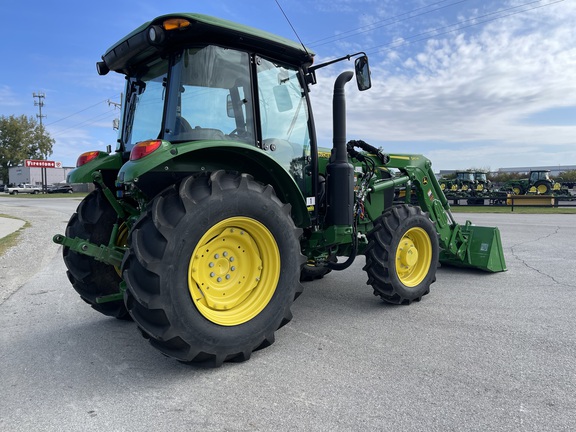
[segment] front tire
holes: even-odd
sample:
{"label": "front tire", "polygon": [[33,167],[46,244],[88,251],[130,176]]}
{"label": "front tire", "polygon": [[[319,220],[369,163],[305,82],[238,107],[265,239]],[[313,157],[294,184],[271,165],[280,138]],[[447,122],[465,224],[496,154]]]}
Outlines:
{"label": "front tire", "polygon": [[[97,261],[92,257],[71,251],[68,247],[63,247],[63,253],[64,261],[68,269],[67,274],[69,280],[82,299],[88,303],[95,310],[105,315],[123,319],[130,318],[122,300],[103,303],[97,303],[96,298],[118,293],[121,280],[118,269],[110,265]],[[66,229],[66,236],[72,238],[78,237],[98,245],[109,243],[112,232],[113,226],[117,221],[117,214],[112,207],[100,189],[96,189],[84,198],[79,205],[76,212],[71,218]],[[127,236],[126,227],[124,226],[119,232],[117,242],[125,242]]]}
{"label": "front tire", "polygon": [[409,304],[414,301],[418,301],[425,295],[429,293],[430,285],[435,281],[435,277],[439,254],[438,238],[433,224],[420,208],[407,204],[390,207],[375,221],[373,229],[367,234],[368,244],[365,254],[366,258],[366,264],[364,268],[368,276],[368,284],[374,288],[374,295],[381,297],[384,301],[395,304]]}
{"label": "front tire", "polygon": [[300,252],[299,241],[301,230],[296,228],[290,216],[290,206],[282,203],[276,196],[271,186],[264,186],[245,174],[239,175],[218,171],[209,176],[189,177],[159,194],[136,223],[129,237],[129,253],[123,264],[123,276],[127,284],[126,303],[131,315],[152,345],[166,355],[185,362],[203,363],[217,368],[225,361],[243,361],[249,359],[254,350],[268,346],[274,342],[274,332],[292,319],[290,306],[302,289],[299,280],[300,268],[304,259]]}

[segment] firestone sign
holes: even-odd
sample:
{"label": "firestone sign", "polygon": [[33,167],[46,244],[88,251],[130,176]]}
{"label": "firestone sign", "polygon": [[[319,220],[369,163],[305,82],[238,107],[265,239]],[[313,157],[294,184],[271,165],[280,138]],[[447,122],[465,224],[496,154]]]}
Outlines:
{"label": "firestone sign", "polygon": [[25,161],[25,166],[28,167],[50,168],[61,168],[62,166],[61,162],[58,162],[46,160],[32,160],[28,159],[26,160]]}

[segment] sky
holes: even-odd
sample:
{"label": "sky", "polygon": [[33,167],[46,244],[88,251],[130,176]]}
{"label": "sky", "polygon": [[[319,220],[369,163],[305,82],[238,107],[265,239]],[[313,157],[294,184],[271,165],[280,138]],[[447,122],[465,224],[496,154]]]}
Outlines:
{"label": "sky", "polygon": [[[347,139],[361,139],[390,153],[423,154],[431,160],[434,171],[475,168],[495,171],[504,167],[576,165],[576,0],[278,0],[302,42],[316,53],[315,64],[362,50],[369,55],[373,88],[361,93],[352,85],[347,86]],[[0,29],[0,116],[21,115],[36,117],[38,110],[32,93],[43,93],[42,121],[55,143],[50,159],[73,167],[81,152],[115,147],[117,135],[111,124],[119,115],[118,105],[125,80],[120,74],[97,75],[95,64],[110,46],[140,25],[160,15],[175,12],[196,12],[231,20],[297,40],[295,34],[275,0],[159,1],[155,0],[82,2],[78,1],[0,1],[3,20]],[[331,106],[333,83],[340,71],[353,69],[353,62],[344,62],[318,71],[318,83],[312,87],[311,97],[320,145],[331,148],[332,136]]]}

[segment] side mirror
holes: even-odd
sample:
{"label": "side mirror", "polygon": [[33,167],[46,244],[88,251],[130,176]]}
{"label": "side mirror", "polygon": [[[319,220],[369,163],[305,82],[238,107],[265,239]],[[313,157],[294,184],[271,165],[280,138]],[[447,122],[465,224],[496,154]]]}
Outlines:
{"label": "side mirror", "polygon": [[371,88],[371,81],[369,65],[368,58],[365,54],[364,56],[356,58],[355,63],[356,78],[357,82],[358,88],[361,91],[367,90]]}
{"label": "side mirror", "polygon": [[228,94],[226,100],[226,107],[227,117],[232,118],[236,117],[235,116],[234,109],[232,101],[232,98],[230,94]]}

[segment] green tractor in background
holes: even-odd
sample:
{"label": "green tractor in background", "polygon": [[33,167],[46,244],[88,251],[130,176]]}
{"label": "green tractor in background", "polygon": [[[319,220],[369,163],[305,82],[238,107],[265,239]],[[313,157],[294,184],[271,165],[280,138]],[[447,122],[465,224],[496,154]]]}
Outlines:
{"label": "green tractor in background", "polygon": [[502,186],[501,190],[510,192],[516,195],[532,194],[547,195],[554,193],[561,193],[561,184],[556,182],[550,178],[550,170],[531,170],[527,178],[512,180],[508,181]]}
{"label": "green tractor in background", "polygon": [[474,182],[473,186],[469,191],[469,196],[467,201],[468,205],[484,205],[486,199],[490,199],[492,195],[492,183],[487,177],[487,173],[484,171],[473,171],[474,178]]}
{"label": "green tractor in background", "polygon": [[[224,20],[196,14],[170,14],[145,23],[108,49],[96,66],[101,76],[113,71],[126,76],[120,133],[116,151],[82,153],[68,179],[69,183],[95,183],[95,190],[80,203],[64,234],[53,237],[62,247],[69,280],[83,299],[100,313],[122,319],[131,317],[152,346],[177,360],[219,366],[225,361],[247,361],[253,351],[273,344],[276,330],[290,321],[292,302],[302,293],[302,281],[321,278],[329,272],[347,269],[359,255],[364,255],[367,282],[382,300],[395,304],[409,304],[427,295],[436,277],[437,262],[495,272],[506,270],[498,228],[456,224],[428,160],[421,155],[387,154],[362,140],[346,140],[345,86],[355,75],[359,92],[371,88],[368,58],[362,52],[314,66],[313,53],[301,45],[269,33]],[[355,58],[355,72],[340,73],[333,87],[333,148],[319,148],[310,101],[310,89],[317,81],[317,71],[330,64]],[[404,203],[394,204],[394,190],[402,186],[408,191]],[[418,204],[412,206],[413,190]]]}
{"label": "green tractor in background", "polygon": [[456,205],[460,199],[466,199],[468,205],[484,205],[484,199],[488,197],[487,189],[488,181],[484,172],[464,171],[455,171],[450,177],[439,180],[440,186],[448,200],[453,200]]}

